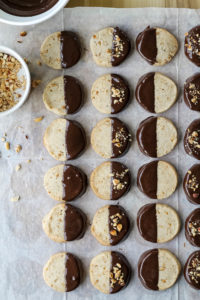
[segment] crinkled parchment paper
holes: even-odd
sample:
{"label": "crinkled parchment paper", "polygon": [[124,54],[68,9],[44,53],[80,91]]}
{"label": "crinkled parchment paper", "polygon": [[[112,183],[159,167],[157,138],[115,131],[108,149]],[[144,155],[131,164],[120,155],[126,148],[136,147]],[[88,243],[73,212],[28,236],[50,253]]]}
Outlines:
{"label": "crinkled parchment paper", "polygon": [[[8,46],[16,50],[30,61],[29,65],[33,79],[41,79],[42,83],[37,88],[33,89],[28,100],[21,109],[9,116],[0,119],[0,136],[7,132],[7,138],[11,143],[11,151],[6,151],[3,142],[0,141],[0,149],[2,153],[0,161],[0,292],[0,300],[24,300],[93,299],[98,300],[109,299],[154,300],[199,299],[199,292],[192,289],[185,281],[182,274],[177,284],[167,291],[161,292],[148,291],[141,285],[137,276],[137,261],[142,252],[157,246],[142,239],[139,234],[136,227],[136,217],[138,209],[143,205],[152,201],[143,195],[136,186],[136,177],[138,168],[143,164],[151,160],[140,153],[135,138],[136,128],[141,121],[150,115],[139,106],[134,97],[134,91],[138,78],[146,72],[158,70],[174,79],[179,88],[179,97],[177,103],[167,112],[163,114],[173,120],[179,131],[179,143],[175,150],[164,158],[175,165],[179,173],[179,188],[170,198],[161,202],[171,205],[178,210],[183,224],[187,215],[196,207],[187,201],[182,188],[182,178],[189,167],[197,161],[185,154],[183,147],[183,135],[186,128],[192,120],[199,116],[199,112],[190,112],[183,102],[182,90],[185,79],[199,70],[185,58],[183,51],[184,33],[200,22],[199,11],[186,9],[168,9],[152,8],[130,9],[88,8],[65,9],[49,21],[36,26],[24,28],[0,24],[0,44]],[[128,211],[132,225],[132,230],[127,240],[112,248],[125,254],[132,265],[133,273],[129,286],[117,295],[104,295],[94,289],[90,283],[88,269],[91,258],[100,252],[108,248],[102,246],[91,236],[89,225],[84,237],[80,240],[62,244],[58,244],[50,240],[43,232],[41,222],[43,217],[57,202],[49,198],[43,187],[43,175],[51,167],[59,163],[50,157],[43,145],[42,139],[45,129],[57,116],[45,109],[42,99],[42,92],[48,81],[63,73],[75,76],[82,82],[85,90],[85,103],[82,109],[76,114],[68,118],[80,121],[87,133],[88,147],[84,154],[71,163],[82,168],[88,176],[95,167],[103,161],[91,148],[89,141],[90,132],[97,121],[104,117],[92,106],[90,98],[90,90],[93,82],[100,75],[110,71],[118,73],[125,77],[128,81],[132,91],[131,104],[117,116],[127,123],[133,135],[133,143],[128,153],[118,160],[128,165],[131,170],[133,181],[130,192],[118,202]],[[76,31],[80,36],[84,51],[82,58],[78,64],[65,72],[52,70],[44,65],[38,65],[40,45],[46,36],[55,31],[64,29]],[[119,26],[127,32],[132,42],[132,51],[129,57],[121,66],[111,69],[107,69],[96,66],[92,59],[89,47],[89,40],[94,31],[110,25]],[[69,294],[60,294],[50,289],[43,280],[42,275],[43,266],[52,254],[65,250],[69,251],[79,256],[83,263],[85,271],[84,281],[79,288]],[[178,54],[170,63],[162,67],[154,67],[147,64],[139,55],[135,49],[134,41],[138,33],[142,31],[147,25],[165,27],[178,37],[180,48]],[[72,203],[86,212],[90,224],[96,210],[109,202],[97,198],[88,186],[87,193]],[[170,249],[177,255],[183,264],[190,253],[196,249],[185,240],[183,226],[181,232],[173,241],[160,246]],[[24,149],[19,153],[15,152],[13,147],[20,143]],[[20,201],[14,203],[9,201],[12,196],[20,195]],[[42,122],[35,123],[33,119],[44,115]],[[22,169],[16,173],[15,168],[18,163],[22,164]],[[26,37],[19,37],[19,33],[24,30],[28,33]],[[17,39],[21,39],[24,43],[17,43]],[[30,158],[31,162],[27,163]]]}

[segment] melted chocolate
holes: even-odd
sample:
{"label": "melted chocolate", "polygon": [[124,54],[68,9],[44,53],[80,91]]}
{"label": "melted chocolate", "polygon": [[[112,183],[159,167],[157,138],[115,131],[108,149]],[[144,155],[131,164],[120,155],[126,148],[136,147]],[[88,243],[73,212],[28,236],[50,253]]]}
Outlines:
{"label": "melted chocolate", "polygon": [[193,211],[192,212],[187,218],[185,222],[185,235],[188,241],[194,246],[200,247],[200,208],[198,208]]}
{"label": "melted chocolate", "polygon": [[[125,256],[118,252],[114,251],[112,251],[111,254],[111,273],[113,273],[113,268],[117,268],[121,271],[120,275],[124,274],[123,275],[121,283],[120,280],[116,280],[116,281],[112,287],[112,281],[110,291],[111,294],[119,292],[120,290],[128,285],[130,279],[131,273],[131,269],[129,264]],[[118,267],[119,266],[121,267]]]}
{"label": "melted chocolate", "polygon": [[62,68],[67,68],[71,67],[77,63],[80,58],[81,54],[80,42],[76,34],[72,32],[68,31],[61,31],[60,41],[61,43],[61,54],[60,52],[61,60],[61,64]]}
{"label": "melted chocolate", "polygon": [[82,102],[82,92],[81,87],[77,79],[71,76],[66,75],[63,77],[64,83],[64,97],[66,106],[66,110],[67,114],[72,114],[78,111],[81,106]]}
{"label": "melted chocolate", "polygon": [[140,167],[139,171],[138,169],[137,180],[137,185],[141,192],[142,192],[149,197],[153,199],[157,199],[157,182],[158,178],[157,177],[157,173],[158,161],[153,161],[151,162],[146,164]]}
{"label": "melted chocolate", "polygon": [[7,13],[12,15],[26,17],[37,15],[45,12],[52,8],[58,1],[59,0],[0,0],[0,9],[1,9]]}
{"label": "melted chocolate", "polygon": [[130,145],[130,135],[128,130],[126,126],[123,122],[116,118],[109,118],[111,119],[112,135],[112,157],[110,158],[116,158],[123,155],[127,152]]}
{"label": "melted chocolate", "polygon": [[130,95],[130,93],[128,85],[124,79],[120,76],[115,74],[111,74],[111,113],[114,114],[120,112],[126,106],[129,101]]}
{"label": "melted chocolate", "polygon": [[138,276],[141,282],[145,288],[153,290],[158,290],[159,271],[158,256],[158,249],[151,249],[153,250],[149,250],[143,253],[140,258],[138,264]]}
{"label": "melted chocolate", "polygon": [[113,36],[112,51],[111,62],[112,66],[117,66],[123,62],[129,53],[130,51],[131,46],[130,41],[124,32],[117,27],[114,28]]}
{"label": "melted chocolate", "polygon": [[144,109],[152,113],[155,113],[155,95],[154,80],[155,72],[151,72],[142,76],[139,80],[137,84],[135,95],[138,102]]}
{"label": "melted chocolate", "polygon": [[157,142],[156,133],[157,117],[148,117],[148,118],[141,122],[137,130],[137,135],[136,133],[138,145],[140,149],[141,152],[148,156],[153,157],[157,157]]}
{"label": "melted chocolate", "polygon": [[136,39],[136,46],[137,50],[142,57],[149,63],[151,64],[155,64],[157,62],[156,59],[157,55],[156,36],[156,28],[151,28],[148,26],[145,30],[138,35]]}
{"label": "melted chocolate", "polygon": [[156,208],[156,204],[147,204],[140,208],[139,212],[138,210],[137,219],[137,224],[139,232],[144,239],[151,242],[156,243],[157,243],[157,225]]}
{"label": "melted chocolate", "polygon": [[86,145],[86,140],[85,133],[83,129],[80,124],[74,121],[72,121],[66,120],[66,150],[67,160],[70,160],[75,158],[79,155],[81,154],[81,153],[84,149]]}
{"label": "melted chocolate", "polygon": [[184,275],[185,279],[192,287],[196,289],[200,289],[200,251],[194,251],[189,257],[185,265],[184,270]]}
{"label": "melted chocolate", "polygon": [[195,164],[189,169],[184,178],[183,185],[184,191],[189,201],[194,204],[200,204],[200,164]]}
{"label": "melted chocolate", "polygon": [[79,197],[85,192],[86,188],[87,179],[85,174],[78,168],[74,166],[68,164],[64,166],[62,183],[63,185],[63,195],[62,200],[67,201],[71,201]]}
{"label": "melted chocolate", "polygon": [[129,232],[130,226],[129,218],[128,217],[125,210],[121,206],[117,205],[110,205],[108,209],[109,209],[109,223],[110,241],[110,245],[115,245],[117,244],[126,238]]}
{"label": "melted chocolate", "polygon": [[111,166],[111,175],[112,173],[111,182],[111,200],[116,200],[123,196],[124,195],[129,191],[131,182],[131,177],[129,169],[124,165],[122,163],[116,162],[110,162]]}
{"label": "melted chocolate", "polygon": [[198,66],[200,66],[200,30],[200,26],[197,26],[193,28],[186,34],[185,39],[185,45],[184,49],[186,57],[193,63]]}
{"label": "melted chocolate", "polygon": [[80,262],[74,255],[70,253],[66,253],[66,292],[69,292],[75,289],[79,286],[81,278]]}
{"label": "melted chocolate", "polygon": [[200,73],[198,73],[192,76],[187,79],[184,85],[184,100],[186,104],[191,110],[200,111]]}
{"label": "melted chocolate", "polygon": [[71,205],[67,204],[66,203],[65,210],[65,223],[64,227],[65,237],[65,241],[73,241],[73,240],[82,238],[84,234],[86,226],[86,217],[83,212],[79,209]]}
{"label": "melted chocolate", "polygon": [[184,140],[184,146],[186,153],[187,153],[192,156],[199,160],[200,160],[200,119],[196,119],[190,124],[185,133]]}

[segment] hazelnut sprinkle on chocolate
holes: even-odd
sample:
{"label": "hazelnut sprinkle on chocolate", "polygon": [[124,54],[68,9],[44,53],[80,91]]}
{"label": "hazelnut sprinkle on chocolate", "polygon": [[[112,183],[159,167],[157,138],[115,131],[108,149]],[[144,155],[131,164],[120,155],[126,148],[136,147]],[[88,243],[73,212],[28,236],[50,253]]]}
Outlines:
{"label": "hazelnut sprinkle on chocolate", "polygon": [[200,26],[193,27],[190,31],[185,34],[185,45],[184,49],[186,57],[193,63],[198,66],[200,66]]}
{"label": "hazelnut sprinkle on chocolate", "polygon": [[130,95],[130,91],[128,85],[124,79],[120,76],[116,74],[111,74],[111,114],[114,114],[119,112],[126,106],[129,101]]}
{"label": "hazelnut sprinkle on chocolate", "polygon": [[183,184],[184,191],[189,201],[194,204],[200,204],[200,164],[194,164],[187,172],[185,175],[184,179]]}
{"label": "hazelnut sprinkle on chocolate", "polygon": [[191,110],[200,111],[200,73],[197,73],[187,79],[184,85],[184,99],[185,103]]}
{"label": "hazelnut sprinkle on chocolate", "polygon": [[184,276],[189,285],[196,289],[200,290],[200,251],[194,251],[189,257],[185,265],[184,270]]}
{"label": "hazelnut sprinkle on chocolate", "polygon": [[116,158],[123,155],[124,154],[128,151],[130,144],[131,140],[131,136],[126,126],[123,122],[116,118],[109,118],[111,119],[112,141],[111,140],[112,146],[112,157],[110,158]]}
{"label": "hazelnut sprinkle on chocolate", "polygon": [[116,200],[123,196],[124,195],[129,191],[131,182],[131,177],[129,169],[126,166],[119,162],[111,162],[111,194],[110,199],[112,200]]}
{"label": "hazelnut sprinkle on chocolate", "polygon": [[186,153],[194,157],[199,160],[200,160],[200,119],[197,119],[193,121],[186,130],[184,138],[184,146]]}
{"label": "hazelnut sprinkle on chocolate", "polygon": [[187,239],[193,246],[200,247],[200,208],[198,208],[193,211],[192,212],[187,218],[185,222],[185,235]]}
{"label": "hazelnut sprinkle on chocolate", "polygon": [[131,46],[130,41],[125,33],[117,27],[114,28],[113,36],[112,49],[111,62],[112,66],[117,66],[126,58],[130,51]]}

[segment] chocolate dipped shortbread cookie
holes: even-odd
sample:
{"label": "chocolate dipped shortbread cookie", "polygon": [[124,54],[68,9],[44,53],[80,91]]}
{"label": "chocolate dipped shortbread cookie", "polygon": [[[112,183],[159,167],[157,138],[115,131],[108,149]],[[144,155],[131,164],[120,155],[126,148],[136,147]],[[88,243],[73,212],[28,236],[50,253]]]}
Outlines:
{"label": "chocolate dipped shortbread cookie", "polygon": [[186,153],[190,155],[199,160],[200,160],[200,119],[196,119],[190,124],[186,130],[184,138],[184,146]]}
{"label": "chocolate dipped shortbread cookie", "polygon": [[185,279],[190,286],[196,289],[200,290],[200,251],[194,251],[189,257],[185,265],[184,270],[184,275]]}
{"label": "chocolate dipped shortbread cookie", "polygon": [[192,203],[195,204],[200,204],[200,164],[194,164],[187,172],[185,175],[183,183],[183,187],[188,200]]}
{"label": "chocolate dipped shortbread cookie", "polygon": [[187,79],[184,85],[184,99],[185,103],[191,110],[200,111],[200,73],[196,73],[196,74],[192,76]]}
{"label": "chocolate dipped shortbread cookie", "polygon": [[185,222],[185,235],[190,244],[194,245],[192,246],[200,247],[200,208],[198,208],[196,209],[190,213],[190,214],[187,218]]}

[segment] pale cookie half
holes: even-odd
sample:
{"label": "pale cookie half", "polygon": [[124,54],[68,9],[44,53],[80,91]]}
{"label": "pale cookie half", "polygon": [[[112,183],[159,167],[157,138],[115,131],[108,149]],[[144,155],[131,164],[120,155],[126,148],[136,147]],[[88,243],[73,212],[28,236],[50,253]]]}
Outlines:
{"label": "pale cookie half", "polygon": [[165,290],[169,288],[174,285],[177,280],[181,270],[181,265],[179,261],[173,253],[166,249],[152,249],[143,253],[140,258],[138,262],[138,276],[141,282],[145,288],[153,290]]}
{"label": "pale cookie half", "polygon": [[116,158],[120,156],[121,156],[127,152],[130,144],[131,138],[131,136],[126,126],[123,122],[116,118],[106,118],[101,120],[100,120],[93,129],[91,135],[91,144],[95,152],[104,158]]}
{"label": "pale cookie half", "polygon": [[122,163],[113,161],[114,162],[109,162],[107,161],[95,168],[90,177],[90,184],[93,191],[96,195],[98,197],[105,200],[116,200],[123,196],[124,195],[129,191],[131,182],[131,177],[129,169],[123,164]]}
{"label": "pale cookie half", "polygon": [[49,286],[53,289],[59,292],[67,292],[71,291],[75,289],[79,286],[81,278],[81,268],[79,259],[74,256],[73,254],[64,252],[60,252],[51,256],[47,263],[45,265],[43,269],[43,277],[48,286]]}
{"label": "pale cookie half", "polygon": [[127,286],[129,282],[131,273],[131,269],[129,264],[127,260],[121,253],[113,251],[106,251],[100,253],[91,260],[90,267],[90,279],[93,286],[97,289],[103,293],[108,294],[116,293]]}
{"label": "pale cookie half", "polygon": [[178,138],[177,135],[177,130],[175,126],[172,121],[164,117],[149,117],[141,122],[137,130],[137,137],[138,145],[141,151],[146,155],[152,157],[161,157],[169,153],[173,150],[177,143]]}
{"label": "pale cookie half", "polygon": [[155,113],[161,113],[168,110],[175,102],[177,98],[178,91],[175,82],[168,77],[161,73],[157,72],[151,72],[142,76],[139,80],[137,84],[136,91],[135,95],[138,102],[143,108],[150,112]]}
{"label": "pale cookie half", "polygon": [[46,233],[49,238],[56,242],[62,243],[68,241],[73,241],[73,240],[82,238],[84,234],[86,222],[86,218],[82,211],[79,209],[71,205],[67,204],[60,204],[51,209],[51,210],[43,219],[42,223],[44,232]]}
{"label": "pale cookie half", "polygon": [[153,65],[157,66],[161,66],[171,61],[171,60],[175,55],[178,49],[178,42],[174,35],[173,35],[168,31],[166,29],[157,27],[153,28],[147,27],[146,29],[137,36],[136,42],[136,46],[139,53],[147,62]]}
{"label": "pale cookie half", "polygon": [[69,114],[72,114],[78,111],[82,103],[82,94],[81,87],[77,79],[71,76],[65,75],[66,76],[62,76],[55,78],[49,82],[45,88],[43,95],[43,100],[45,105],[47,109],[56,114],[62,116]]}
{"label": "pale cookie half", "polygon": [[90,42],[90,46],[93,56],[93,58],[97,65],[104,67],[110,67],[119,65],[120,63],[124,61],[130,50],[130,42],[128,38],[124,32],[120,29],[117,27],[107,27],[95,33],[91,38]]}
{"label": "pale cookie half", "polygon": [[74,166],[67,164],[63,165],[57,165],[49,169],[46,173],[44,177],[44,186],[46,190],[50,197],[58,201],[68,201],[66,202],[72,201],[78,197],[82,196],[86,189],[87,179],[85,174],[78,168]]}
{"label": "pale cookie half", "polygon": [[57,32],[53,33],[46,37],[46,38],[41,46],[40,53],[41,58],[44,63],[50,67],[54,69],[57,69],[68,68],[72,66],[77,63],[80,58],[81,54],[81,50],[79,40],[76,34],[72,32],[68,31],[60,31],[62,32]]}
{"label": "pale cookie half", "polygon": [[74,121],[63,119],[56,119],[49,125],[45,132],[43,140],[44,145],[51,156],[60,161],[64,161],[76,158],[84,150],[86,143],[85,134],[83,129],[80,124]]}
{"label": "pale cookie half", "polygon": [[121,206],[117,205],[106,205],[97,210],[97,211],[93,219],[91,228],[91,232],[98,242],[105,246],[109,246],[118,244],[120,242],[126,238],[129,232],[130,224],[129,219],[127,215],[125,210]]}
{"label": "pale cookie half", "polygon": [[145,194],[149,197],[153,199],[163,199],[167,198],[173,194],[178,184],[178,177],[177,172],[174,166],[169,163],[168,162],[159,160],[160,161],[153,161],[142,166],[140,168],[138,171],[137,178],[137,184],[139,189]]}
{"label": "pale cookie half", "polygon": [[156,243],[164,243],[169,241],[173,239],[179,233],[180,229],[180,220],[179,216],[175,210],[170,206],[163,204],[158,203],[156,204],[147,204],[140,208],[137,215],[137,224],[139,232],[144,239],[151,242]]}

